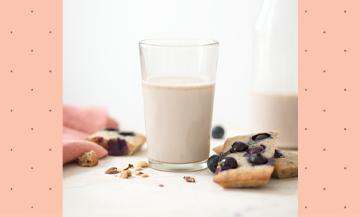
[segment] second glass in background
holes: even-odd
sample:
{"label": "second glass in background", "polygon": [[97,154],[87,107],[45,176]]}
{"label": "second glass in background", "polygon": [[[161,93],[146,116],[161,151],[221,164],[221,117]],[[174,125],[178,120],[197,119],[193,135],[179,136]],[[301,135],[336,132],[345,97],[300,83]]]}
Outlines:
{"label": "second glass in background", "polygon": [[277,143],[278,148],[298,149],[298,54],[298,36],[297,28],[298,24],[297,19],[298,5],[296,0],[265,0],[255,27],[254,37],[253,76],[251,98],[250,121],[250,127],[253,132],[258,132],[270,130],[279,130],[279,137]]}

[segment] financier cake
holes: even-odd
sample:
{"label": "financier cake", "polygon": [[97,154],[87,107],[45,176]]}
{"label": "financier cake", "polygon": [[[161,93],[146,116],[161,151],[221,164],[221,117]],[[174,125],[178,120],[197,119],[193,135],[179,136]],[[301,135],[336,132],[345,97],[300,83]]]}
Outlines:
{"label": "financier cake", "polygon": [[99,131],[89,136],[87,140],[94,142],[108,150],[109,155],[120,156],[127,156],[132,155],[136,152],[141,149],[142,146],[146,140],[146,137],[138,133],[132,132],[123,132],[118,129],[114,128],[108,128]]}
{"label": "financier cake", "polygon": [[[276,148],[274,156],[275,158],[274,170],[272,174],[273,179],[274,178],[281,179],[287,178],[296,177],[298,176],[298,154],[293,152],[288,151]],[[219,154],[222,152],[223,146],[224,145],[221,145],[214,148],[213,147],[213,151],[217,154]]]}
{"label": "financier cake", "polygon": [[278,137],[279,131],[269,131],[262,133],[245,135],[228,138],[225,142],[213,180],[216,183],[225,188],[248,187],[256,187],[265,185],[268,181],[274,169],[275,158],[274,158],[276,142]]}
{"label": "financier cake", "polygon": [[281,179],[293,177],[297,177],[298,175],[298,155],[299,154],[288,151],[279,149],[277,149],[276,148],[274,158],[275,156],[275,161],[274,170],[272,174],[272,177],[279,179]]}

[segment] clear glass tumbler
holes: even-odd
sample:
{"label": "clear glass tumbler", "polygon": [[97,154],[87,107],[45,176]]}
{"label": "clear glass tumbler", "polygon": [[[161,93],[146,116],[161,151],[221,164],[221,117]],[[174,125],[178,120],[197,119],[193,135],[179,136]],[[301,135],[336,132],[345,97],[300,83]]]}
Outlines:
{"label": "clear glass tumbler", "polygon": [[146,131],[149,164],[151,168],[166,171],[191,171],[203,169],[207,167],[206,163],[209,156],[215,82],[219,42],[207,39],[149,39],[139,42],[141,67]]}

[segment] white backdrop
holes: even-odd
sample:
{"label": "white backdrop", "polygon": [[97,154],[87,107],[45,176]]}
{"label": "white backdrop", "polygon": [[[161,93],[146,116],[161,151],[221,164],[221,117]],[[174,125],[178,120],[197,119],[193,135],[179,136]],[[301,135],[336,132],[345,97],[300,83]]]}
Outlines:
{"label": "white backdrop", "polygon": [[183,0],[179,1],[169,0],[69,0],[63,0],[63,103],[74,105],[106,105],[110,115],[119,121],[123,129],[144,129],[144,119],[140,65],[138,43],[141,39],[172,37],[195,38],[207,38],[214,39],[220,42],[214,106],[213,125],[226,122],[247,129],[248,123],[252,54],[252,37],[254,25],[264,0]]}

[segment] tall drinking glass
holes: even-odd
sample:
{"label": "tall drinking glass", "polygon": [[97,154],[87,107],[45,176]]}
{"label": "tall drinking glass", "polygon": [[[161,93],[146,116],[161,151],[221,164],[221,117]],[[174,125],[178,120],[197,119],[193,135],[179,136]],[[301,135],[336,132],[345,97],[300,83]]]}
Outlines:
{"label": "tall drinking glass", "polygon": [[140,52],[145,119],[146,132],[148,151],[148,158],[150,167],[158,170],[169,171],[187,171],[200,170],[207,167],[206,163],[209,156],[214,94],[219,42],[207,39],[150,39],[139,42]]}

